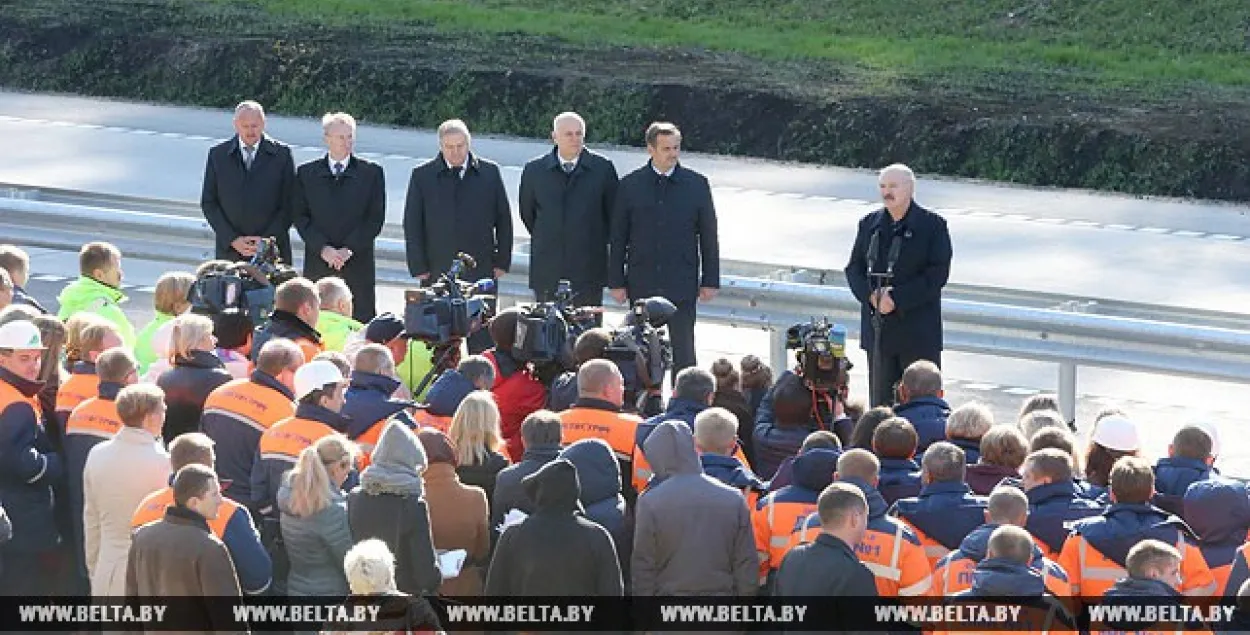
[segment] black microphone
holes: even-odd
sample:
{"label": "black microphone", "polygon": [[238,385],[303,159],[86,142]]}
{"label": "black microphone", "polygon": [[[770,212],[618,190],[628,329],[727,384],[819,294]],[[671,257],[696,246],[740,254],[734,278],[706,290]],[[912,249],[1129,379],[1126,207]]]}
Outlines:
{"label": "black microphone", "polygon": [[902,235],[896,233],[893,238],[888,251],[886,274],[891,275],[898,259],[901,248]]}
{"label": "black microphone", "polygon": [[866,257],[867,265],[867,272],[869,275],[873,274],[879,250],[879,231],[874,227],[867,249]]}
{"label": "black microphone", "polygon": [[458,252],[456,257],[467,269],[474,269],[477,265],[476,260],[469,254],[465,252]]}

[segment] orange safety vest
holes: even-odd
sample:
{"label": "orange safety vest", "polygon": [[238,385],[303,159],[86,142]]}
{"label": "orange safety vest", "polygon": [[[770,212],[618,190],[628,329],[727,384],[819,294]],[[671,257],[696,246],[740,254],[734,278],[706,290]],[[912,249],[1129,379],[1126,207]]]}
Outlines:
{"label": "orange safety vest", "polygon": [[295,463],[302,451],[324,437],[335,433],[334,429],[322,422],[294,417],[289,417],[278,422],[263,433],[259,443],[260,459],[276,459]]}
{"label": "orange safety vest", "polygon": [[95,373],[78,373],[70,375],[66,382],[60,385],[57,393],[55,411],[69,414],[81,403],[91,398],[98,396],[100,380]]}
{"label": "orange safety vest", "polygon": [[0,412],[7,408],[12,404],[16,402],[20,402],[25,403],[31,407],[40,423],[44,423],[42,419],[42,411],[37,396],[28,398],[8,382],[0,381]]}
{"label": "orange safety vest", "polygon": [[792,535],[800,532],[807,517],[816,512],[817,507],[816,503],[786,502],[777,502],[775,492],[765,497],[761,502],[761,507],[752,511],[752,523],[757,552],[760,561],[759,568],[759,586],[767,584],[769,574],[779,568],[784,557],[791,547]]}
{"label": "orange safety vest", "polygon": [[[861,541],[854,546],[855,553],[861,562],[873,573],[878,595],[882,597],[923,597],[941,595],[935,592],[930,566],[920,541],[906,524],[896,518],[888,517],[872,520]],[[818,513],[813,512],[805,518],[800,530],[792,535],[789,548],[814,541],[821,527]]]}
{"label": "orange safety vest", "polygon": [[[1081,534],[1073,534],[1066,539],[1060,554],[1059,564],[1069,576],[1073,595],[1083,597],[1101,597],[1119,580],[1128,576],[1126,569],[1091,546]],[[1181,556],[1181,570],[1182,580],[1180,592],[1187,596],[1208,597],[1213,595],[1218,585],[1198,547],[1188,543],[1181,531],[1177,529],[1177,539],[1174,545]]]}
{"label": "orange safety vest", "polygon": [[447,434],[449,430],[452,420],[452,416],[444,416],[434,415],[424,408],[417,408],[412,414],[413,419],[417,423],[418,427],[433,428]]}
{"label": "orange safety vest", "polygon": [[[150,494],[140,502],[132,517],[132,530],[142,526],[162,519],[167,508],[175,504],[172,487],[168,487]],[[223,497],[221,506],[215,519],[207,521],[211,531],[218,539],[222,539],[228,522],[239,507],[238,503]]]}
{"label": "orange safety vest", "polygon": [[284,395],[273,389],[254,383],[248,378],[232,380],[213,390],[206,399],[203,410],[203,415],[216,414],[229,418],[249,427],[262,434],[278,422],[294,415],[295,409],[294,403]]}
{"label": "orange safety vest", "polygon": [[118,414],[115,401],[93,397],[84,401],[74,408],[69,417],[66,424],[65,434],[83,434],[92,435],[106,440],[111,439],[123,425]]}
{"label": "orange safety vest", "polygon": [[618,461],[625,462],[632,461],[635,455],[635,439],[638,425],[643,421],[636,415],[586,407],[575,407],[560,413],[562,428],[562,448],[584,439],[593,438],[605,441],[612,449]]}

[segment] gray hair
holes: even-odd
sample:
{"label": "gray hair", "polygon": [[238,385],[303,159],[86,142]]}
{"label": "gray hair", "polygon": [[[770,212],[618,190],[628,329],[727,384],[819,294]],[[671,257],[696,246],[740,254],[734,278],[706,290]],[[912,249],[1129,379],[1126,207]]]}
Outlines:
{"label": "gray hair", "polygon": [[349,549],[344,559],[345,574],[352,593],[358,595],[374,595],[395,591],[395,557],[384,541],[377,539],[368,539],[360,542]]}
{"label": "gray hair", "polygon": [[488,387],[494,383],[495,377],[494,367],[488,358],[480,355],[472,355],[461,360],[457,367],[457,371],[466,379],[475,384],[480,380],[484,380]]}
{"label": "gray hair", "polygon": [[357,123],[354,117],[348,113],[340,112],[326,113],[322,118],[321,123],[323,129],[323,133],[328,134],[331,127],[336,124],[342,124],[348,126],[353,133],[356,131]]}
{"label": "gray hair", "polygon": [[354,359],[356,371],[386,376],[391,376],[395,374],[395,365],[391,352],[386,346],[375,343],[368,343],[360,348],[357,352]]}
{"label": "gray hair", "polygon": [[930,482],[964,482],[966,473],[966,455],[962,449],[948,442],[937,442],[929,446],[922,458],[922,471],[928,474]]}
{"label": "gray hair", "polygon": [[882,168],[879,172],[879,178],[883,178],[889,175],[894,174],[902,175],[909,183],[915,185],[915,175],[912,169],[906,165],[901,163],[895,163]]}
{"label": "gray hair", "polygon": [[945,431],[947,438],[955,439],[980,440],[995,424],[993,414],[989,407],[979,402],[970,402],[962,405],[950,413],[947,420]]}
{"label": "gray hair", "polygon": [[238,103],[234,110],[234,116],[236,119],[247,113],[254,113],[259,115],[263,118],[265,116],[265,112],[262,106],[259,102],[252,100],[245,100]]}
{"label": "gray hair", "polygon": [[316,286],[321,307],[335,306],[342,301],[352,299],[353,295],[350,288],[342,278],[335,276],[327,276],[317,281]]}
{"label": "gray hair", "polygon": [[0,289],[11,290],[14,288],[14,284],[8,271],[4,269],[0,269]]}
{"label": "gray hair", "polygon": [[673,392],[674,396],[700,403],[706,402],[707,398],[714,393],[716,385],[715,377],[708,370],[696,367],[689,367],[679,372],[674,380]]}
{"label": "gray hair", "polygon": [[569,121],[576,121],[585,133],[586,125],[584,118],[579,115],[578,113],[570,111],[559,113],[553,120],[553,132],[559,128],[560,124]]}
{"label": "gray hair", "polygon": [[457,119],[451,119],[445,121],[438,126],[437,131],[438,138],[441,142],[444,137],[449,134],[459,134],[464,136],[467,142],[471,140],[471,135],[468,126],[463,120]]}

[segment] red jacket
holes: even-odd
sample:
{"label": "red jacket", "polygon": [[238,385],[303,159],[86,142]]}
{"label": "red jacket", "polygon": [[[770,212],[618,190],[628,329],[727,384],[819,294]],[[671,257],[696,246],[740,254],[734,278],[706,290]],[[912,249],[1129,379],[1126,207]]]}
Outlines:
{"label": "red jacket", "polygon": [[483,354],[493,363],[495,371],[495,382],[492,389],[501,417],[501,432],[506,442],[507,453],[513,463],[520,462],[524,449],[520,431],[523,420],[530,414],[544,407],[546,403],[546,389],[530,372],[528,368],[516,360],[508,353],[493,349]]}

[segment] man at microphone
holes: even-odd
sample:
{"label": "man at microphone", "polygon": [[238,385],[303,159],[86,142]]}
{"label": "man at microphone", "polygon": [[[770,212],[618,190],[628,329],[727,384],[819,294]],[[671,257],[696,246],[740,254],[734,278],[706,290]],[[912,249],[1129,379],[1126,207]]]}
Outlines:
{"label": "man at microphone", "polygon": [[879,185],[884,207],[868,214],[861,219],[845,274],[852,291],[861,303],[861,348],[868,352],[871,406],[890,405],[895,401],[894,388],[906,367],[917,360],[928,360],[940,366],[943,343],[941,307],[941,292],[948,279],[952,252],[951,240],[945,219],[913,201],[915,177],[911,169],[902,164],[892,164],[879,172]]}

